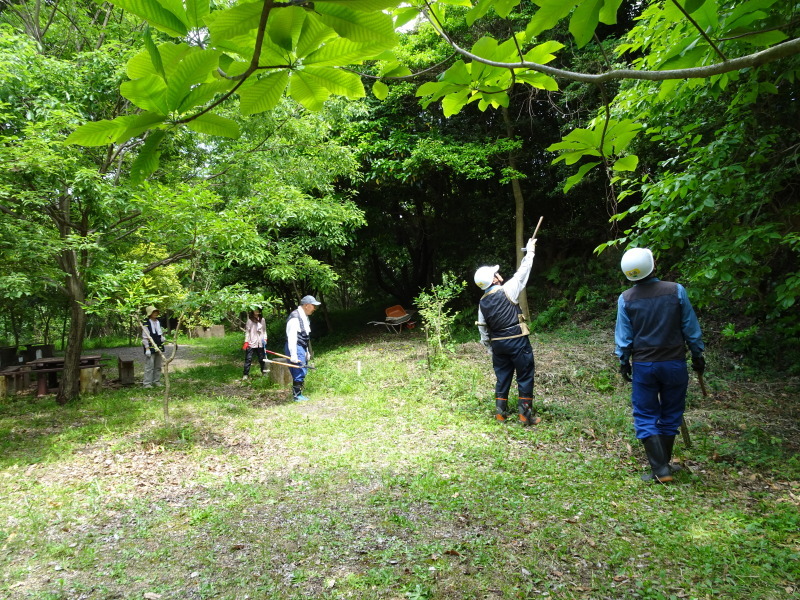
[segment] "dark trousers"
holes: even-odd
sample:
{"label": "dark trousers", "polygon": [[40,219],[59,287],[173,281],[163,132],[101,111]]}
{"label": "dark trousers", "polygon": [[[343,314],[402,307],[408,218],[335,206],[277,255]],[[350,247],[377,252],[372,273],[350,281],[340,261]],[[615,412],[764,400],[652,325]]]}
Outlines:
{"label": "dark trousers", "polygon": [[632,400],[634,424],[637,438],[642,439],[655,435],[673,436],[677,434],[683,416],[688,385],[688,372],[685,360],[673,360],[656,362],[632,362]]}
{"label": "dark trousers", "polygon": [[258,355],[260,371],[264,371],[266,367],[266,363],[264,363],[264,359],[266,359],[266,354],[264,348],[263,347],[252,348],[248,347],[245,352],[244,375],[249,375],[250,368],[252,363],[253,356],[254,354]]}
{"label": "dark trousers", "polygon": [[516,372],[519,398],[524,399],[532,399],[535,366],[533,353],[529,338],[525,336],[504,340],[491,341],[493,367],[497,380],[495,391],[496,398],[507,400],[514,375]]}

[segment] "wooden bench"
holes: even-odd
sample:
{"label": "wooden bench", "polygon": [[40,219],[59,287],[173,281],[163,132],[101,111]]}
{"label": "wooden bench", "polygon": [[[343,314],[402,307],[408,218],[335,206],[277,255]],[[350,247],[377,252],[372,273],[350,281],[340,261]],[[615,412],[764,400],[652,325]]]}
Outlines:
{"label": "wooden bench", "polygon": [[26,388],[29,383],[29,370],[22,366],[9,366],[0,370],[0,397],[4,397]]}

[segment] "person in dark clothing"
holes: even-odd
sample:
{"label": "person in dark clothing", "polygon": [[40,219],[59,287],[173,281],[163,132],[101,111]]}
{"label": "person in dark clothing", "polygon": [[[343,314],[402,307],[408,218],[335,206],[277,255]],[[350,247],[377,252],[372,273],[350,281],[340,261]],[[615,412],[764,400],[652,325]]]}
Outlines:
{"label": "person in dark clothing", "polygon": [[308,370],[305,366],[311,359],[309,344],[310,336],[310,323],[308,318],[320,304],[313,296],[307,295],[301,299],[299,307],[291,312],[287,319],[286,330],[287,342],[286,340],[285,354],[289,356],[292,363],[304,366],[300,368],[291,368],[293,380],[293,397],[295,401],[305,401],[309,400],[302,392],[306,375]]}
{"label": "person in dark clothing", "polygon": [[155,386],[161,386],[162,355],[165,341],[163,331],[159,319],[159,310],[154,306],[148,306],[145,310],[147,317],[142,324],[142,341],[145,358],[145,364],[143,380],[143,387],[148,388]]}
{"label": "person in dark clothing", "polygon": [[621,268],[627,279],[637,283],[619,296],[615,334],[616,353],[620,362],[620,372],[625,379],[632,382],[632,408],[636,437],[642,441],[651,469],[642,479],[670,482],[675,468],[670,465],[675,438],[682,422],[688,385],[688,371],[686,367],[686,346],[691,352],[693,369],[701,374],[705,370],[704,345],[698,320],[683,286],[677,283],[658,280],[653,273],[655,266],[652,252],[645,248],[634,248],[623,254]]}
{"label": "person in dark clothing", "polygon": [[508,397],[513,377],[516,372],[519,399],[518,406],[519,420],[524,425],[534,425],[540,423],[542,418],[533,416],[534,355],[529,338],[529,331],[518,303],[518,298],[528,281],[534,257],[536,240],[531,237],[526,246],[526,253],[517,272],[506,283],[499,272],[499,265],[480,267],[474,275],[475,284],[485,292],[479,303],[477,324],[483,344],[491,356],[496,379],[495,394],[495,416],[498,421],[506,421],[509,416]]}

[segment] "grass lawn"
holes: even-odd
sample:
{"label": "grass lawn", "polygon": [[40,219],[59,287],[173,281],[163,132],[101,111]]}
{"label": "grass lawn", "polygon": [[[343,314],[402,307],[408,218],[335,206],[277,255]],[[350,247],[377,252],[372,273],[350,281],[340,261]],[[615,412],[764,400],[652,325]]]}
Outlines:
{"label": "grass lawn", "polygon": [[706,379],[711,395],[703,398],[695,381],[690,387],[688,418],[693,447],[676,442],[676,455],[685,467],[670,486],[641,482],[646,462],[632,429],[627,388],[616,375],[611,330],[566,328],[532,337],[537,364],[535,405],[544,422],[532,429],[493,421],[493,377],[489,359],[475,341],[459,345],[447,364],[431,372],[421,330],[393,334],[371,329],[353,337],[329,336],[315,343],[317,369],[307,377],[308,403],[292,403],[289,391],[258,377],[242,383],[240,336],[193,341],[207,364],[171,374],[170,423],[162,420],[163,389],[113,389],[64,408],[51,398],[15,397],[0,401],[0,599],[361,598],[366,599],[635,598],[790,599],[800,593],[800,437],[798,430],[799,387],[797,381],[756,381],[734,376],[731,363],[710,353]]}

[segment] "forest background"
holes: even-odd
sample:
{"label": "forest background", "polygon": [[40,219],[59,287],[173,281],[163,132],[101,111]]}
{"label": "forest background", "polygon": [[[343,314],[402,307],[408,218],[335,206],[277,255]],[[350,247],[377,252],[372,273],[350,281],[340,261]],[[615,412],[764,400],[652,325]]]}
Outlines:
{"label": "forest background", "polygon": [[[620,252],[630,245],[647,245],[655,251],[661,276],[685,283],[714,343],[781,370],[796,370],[798,353],[798,196],[798,3],[769,0],[665,2],[535,2],[454,0],[401,4],[382,0],[228,3],[129,1],[99,4],[73,1],[4,1],[0,7],[0,231],[0,336],[13,345],[56,342],[67,353],[67,367],[77,362],[86,335],[133,335],[143,307],[153,302],[188,325],[233,324],[256,302],[281,315],[305,293],[319,294],[327,310],[384,307],[398,302],[409,307],[418,293],[449,273],[468,281],[477,265],[497,263],[510,274],[539,215],[545,217],[529,291],[534,295],[534,326],[546,326],[595,309],[607,313],[625,283],[617,268]],[[470,286],[454,305],[469,326],[477,294]],[[77,397],[77,377],[66,377],[59,400]]]}

